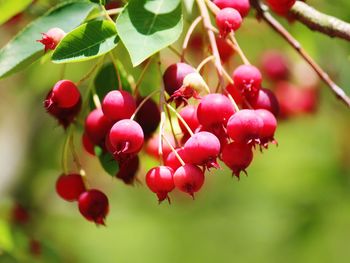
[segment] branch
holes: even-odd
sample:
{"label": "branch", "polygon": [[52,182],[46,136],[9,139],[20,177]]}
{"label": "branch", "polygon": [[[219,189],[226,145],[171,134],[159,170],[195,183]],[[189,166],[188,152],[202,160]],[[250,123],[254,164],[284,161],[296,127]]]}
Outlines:
{"label": "branch", "polygon": [[256,9],[258,17],[262,19],[270,26],[290,44],[299,54],[314,70],[323,81],[331,90],[336,96],[339,99],[346,104],[346,106],[350,108],[350,99],[342,89],[334,83],[332,79],[328,75],[311,57],[302,47],[300,43],[275,19],[267,10],[266,6],[262,5],[259,0],[250,0],[252,6]]}
{"label": "branch", "polygon": [[327,15],[320,12],[303,2],[297,1],[294,5],[290,12],[294,18],[302,23],[311,29],[322,33],[327,35],[331,37],[336,37],[344,39],[350,41],[350,24],[332,16]]}

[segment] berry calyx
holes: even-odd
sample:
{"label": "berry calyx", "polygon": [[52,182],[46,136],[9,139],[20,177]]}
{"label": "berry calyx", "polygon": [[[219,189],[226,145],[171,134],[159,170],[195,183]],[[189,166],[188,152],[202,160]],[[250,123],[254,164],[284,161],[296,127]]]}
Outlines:
{"label": "berry calyx", "polygon": [[79,90],[73,82],[69,80],[60,80],[55,84],[53,88],[50,96],[47,103],[50,108],[52,103],[53,104],[61,108],[69,108],[73,107],[78,104],[81,97]]}
{"label": "berry calyx", "polygon": [[70,202],[75,201],[77,201],[80,195],[81,194],[86,191],[85,185],[82,176],[78,174],[70,174],[66,175],[62,175],[57,179],[56,184],[56,191],[59,196],[63,199]]}
{"label": "berry calyx", "polygon": [[179,189],[179,190],[189,194],[190,195],[194,198],[194,193],[198,192],[201,188],[204,183],[205,178],[204,173],[198,166],[191,164],[184,164],[186,165],[180,167],[175,171],[174,176],[174,181],[175,187]]}
{"label": "berry calyx", "polygon": [[195,69],[191,66],[185,63],[177,63],[169,66],[164,73],[163,78],[165,89],[170,96],[172,96],[174,92],[181,88],[183,85],[184,78],[189,74],[192,73],[196,73]]}
{"label": "berry calyx", "polygon": [[271,9],[278,14],[284,16],[282,15],[286,15],[295,3],[297,1],[295,0],[267,0],[267,2]]}
{"label": "berry calyx", "polygon": [[212,1],[221,9],[228,8],[233,8],[237,10],[241,15],[243,17],[247,16],[249,12],[250,8],[250,5],[249,0],[216,0]]}
{"label": "berry calyx", "polygon": [[51,29],[46,32],[47,33],[42,33],[42,39],[36,41],[42,43],[45,47],[45,52],[47,52],[47,50],[54,50],[58,44],[64,37],[66,34],[62,29],[58,28],[51,28]]}
{"label": "berry calyx", "polygon": [[102,110],[105,115],[105,116],[114,121],[117,121],[130,118],[135,111],[136,109],[136,103],[132,95],[125,91],[121,90],[115,90],[108,93],[107,93],[103,100],[102,105]]}
{"label": "berry calyx", "polygon": [[103,145],[105,140],[105,137],[108,133],[113,124],[111,120],[104,115],[101,109],[94,109],[94,110],[90,112],[85,121],[85,130],[86,134],[91,141],[96,145]]}
{"label": "berry calyx", "polygon": [[242,23],[242,18],[240,14],[236,9],[230,8],[224,8],[219,11],[216,15],[216,23],[220,32],[221,37],[226,37],[230,32],[234,32],[239,29]]}
{"label": "berry calyx", "polygon": [[276,143],[274,136],[277,126],[277,121],[275,117],[270,111],[264,109],[260,109],[255,111],[260,116],[263,121],[263,125],[261,129],[260,130],[260,145],[265,148],[267,148],[269,142],[273,142]]}
{"label": "berry calyx", "polygon": [[262,76],[260,71],[259,70],[259,69],[254,66],[250,65],[242,65],[237,68],[234,70],[232,78],[233,78],[235,87],[239,90],[244,97],[249,100],[256,98],[261,87],[262,80]]}
{"label": "berry calyx", "polygon": [[155,167],[150,170],[146,175],[146,183],[150,190],[156,194],[158,198],[159,203],[160,203],[167,198],[170,204],[170,199],[168,195],[168,193],[172,191],[175,188],[173,176],[174,172],[172,168],[165,166],[158,166],[160,167]]}
{"label": "berry calyx", "polygon": [[102,192],[98,190],[94,189],[91,189],[81,194],[78,201],[78,205],[80,213],[89,221],[93,221],[94,222],[98,225],[105,225],[104,221],[109,211],[109,204],[107,196]]}

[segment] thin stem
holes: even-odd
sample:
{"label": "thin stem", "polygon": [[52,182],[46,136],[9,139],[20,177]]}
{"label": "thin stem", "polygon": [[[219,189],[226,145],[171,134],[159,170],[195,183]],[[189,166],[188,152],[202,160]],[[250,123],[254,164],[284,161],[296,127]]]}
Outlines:
{"label": "thin stem", "polygon": [[197,67],[196,69],[199,73],[201,70],[207,63],[212,61],[216,59],[215,58],[213,55],[211,55],[209,56],[203,60],[202,61]]}
{"label": "thin stem", "polygon": [[190,135],[193,136],[194,134],[191,129],[186,122],[176,110],[176,109],[173,108],[170,104],[166,104],[166,105],[171,111],[175,113],[177,117],[181,122],[184,126]]}
{"label": "thin stem", "polygon": [[106,17],[106,13],[109,17],[111,15],[115,15],[121,13],[121,11],[124,9],[122,8],[114,8],[116,9],[111,9],[101,12],[103,13],[98,13],[94,15],[89,17],[89,20],[92,20],[99,17],[104,16]]}
{"label": "thin stem", "polygon": [[112,50],[111,52],[110,50],[109,54],[111,58],[113,64],[115,68],[117,77],[118,79],[118,89],[121,90],[123,89],[122,86],[120,75],[117,63],[117,59],[115,57]]}
{"label": "thin stem", "polygon": [[139,92],[136,92],[138,89],[144,78],[146,72],[150,65],[152,61],[153,57],[149,58],[146,64],[142,70],[142,71],[134,87],[134,95],[137,95],[135,94]]}
{"label": "thin stem", "polygon": [[[180,52],[175,49],[174,47],[170,46],[168,46],[169,50],[170,50],[176,55],[180,58],[182,57],[180,56],[182,56]],[[182,61],[188,64],[188,62],[184,57]]]}
{"label": "thin stem", "polygon": [[239,107],[238,106],[233,98],[231,94],[227,93],[228,94],[228,98],[229,98],[234,107],[235,111],[236,112],[240,111]]}
{"label": "thin stem", "polygon": [[99,63],[97,63],[81,78],[76,84],[76,86],[80,86],[83,82],[90,78],[91,76],[99,66]]}
{"label": "thin stem", "polygon": [[65,62],[64,65],[63,63],[61,68],[60,75],[60,79],[64,79],[65,74],[67,65]]}
{"label": "thin stem", "polygon": [[66,176],[69,172],[68,163],[68,152],[71,138],[72,130],[73,130],[72,125],[70,125],[67,131],[65,140],[63,146],[61,158],[61,165],[64,173]]}
{"label": "thin stem", "polygon": [[[164,85],[161,84],[160,92],[159,107],[161,119],[160,120],[159,143],[158,141],[158,152],[160,159],[161,165],[163,162],[163,139],[164,129],[166,118],[166,116],[164,110],[165,98],[165,94]],[[158,63],[160,74],[162,75],[161,69],[160,65],[161,67],[160,57]]]}
{"label": "thin stem", "polygon": [[136,109],[134,113],[131,117],[131,118],[129,119],[134,120],[134,118],[135,118],[137,114],[145,103],[154,95],[159,92],[160,92],[160,90],[156,90],[152,92],[147,96],[143,99]]}
{"label": "thin stem", "polygon": [[251,65],[251,64],[245,55],[237,41],[235,37],[233,32],[232,31],[229,35],[230,40],[232,41],[235,47],[235,49],[239,55],[245,65]]}
{"label": "thin stem", "polygon": [[181,157],[172,145],[168,138],[167,137],[163,135],[163,138],[167,143],[171,149],[171,150],[175,155],[183,167],[185,164],[185,163]]}
{"label": "thin stem", "polygon": [[167,106],[166,108],[167,116],[170,124],[171,130],[171,132],[173,136],[175,143],[176,147],[179,147],[179,143],[177,138],[176,135],[175,130],[173,124],[173,123],[170,112]]}
{"label": "thin stem", "polygon": [[103,13],[104,11],[105,16],[107,19],[108,20],[114,23],[116,22],[111,18],[109,13],[107,11],[105,7],[105,6],[102,5]]}
{"label": "thin stem", "polygon": [[202,17],[200,16],[193,21],[188,30],[183,43],[182,48],[181,61],[184,61],[185,53],[187,49],[190,38],[194,31],[196,27],[200,22],[202,19]]}

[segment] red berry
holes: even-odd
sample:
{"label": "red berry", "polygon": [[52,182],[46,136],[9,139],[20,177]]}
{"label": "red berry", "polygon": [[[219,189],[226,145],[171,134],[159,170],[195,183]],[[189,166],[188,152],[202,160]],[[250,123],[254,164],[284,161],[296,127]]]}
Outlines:
{"label": "red berry", "polygon": [[72,81],[68,80],[61,80],[56,83],[53,88],[52,91],[50,98],[50,102],[56,105],[61,108],[70,108],[75,106],[79,101],[81,97],[78,89],[74,83]]}
{"label": "red berry", "polygon": [[295,4],[296,0],[267,0],[267,2],[271,9],[278,14],[282,15],[286,15],[292,7]]}
{"label": "red berry", "polygon": [[12,221],[17,224],[25,224],[29,221],[30,217],[30,216],[26,208],[18,203],[15,203],[12,209],[11,218],[12,216]]}
{"label": "red berry", "polygon": [[217,37],[216,40],[217,47],[220,55],[220,57],[223,62],[227,62],[231,57],[234,53],[234,50],[232,46],[226,42],[226,39],[224,38]]}
{"label": "red berry", "polygon": [[[175,171],[182,165],[176,156],[174,152],[170,152],[167,157],[165,163],[165,165],[171,168]],[[187,160],[186,152],[184,148],[177,148],[176,151],[184,162],[188,161]]]}
{"label": "red berry", "polygon": [[235,69],[233,73],[233,78],[235,87],[241,92],[243,96],[247,98],[248,100],[256,98],[261,87],[262,80],[262,76],[258,68],[255,67],[251,65],[242,65]]}
{"label": "red berry", "polygon": [[[193,133],[199,126],[199,122],[197,116],[197,107],[192,105],[187,105],[189,106],[185,106],[179,113],[180,115],[184,120],[192,131]],[[183,133],[188,133],[187,129],[186,128],[183,124],[182,121],[178,120],[179,125]]]}
{"label": "red berry", "polygon": [[84,148],[89,154],[94,155],[95,155],[94,146],[95,146],[93,142],[90,139],[86,133],[84,132],[82,136],[82,143]]}
{"label": "red berry", "polygon": [[269,51],[264,54],[262,58],[261,65],[263,71],[268,78],[274,81],[285,80],[288,78],[289,73],[288,62],[286,58],[281,52],[275,51]]}
{"label": "red berry", "polygon": [[136,103],[134,99],[128,92],[121,90],[115,90],[108,93],[107,93],[103,100],[102,105],[102,109],[105,116],[114,121],[117,121],[123,119],[127,119],[131,117],[135,111],[136,107]]}
{"label": "red berry", "polygon": [[[157,159],[159,158],[158,147],[159,149],[159,136],[160,135],[156,134],[147,142],[146,148],[145,150],[147,154]],[[163,159],[165,160],[168,155],[171,151],[171,149],[167,143],[165,142],[163,142],[162,153],[163,151]],[[165,135],[169,141],[170,141],[173,147],[175,147],[175,142],[173,136],[171,136],[167,134],[165,134]]]}
{"label": "red berry", "polygon": [[87,220],[95,222],[98,225],[105,225],[104,221],[109,211],[109,204],[107,196],[102,192],[98,190],[94,189],[91,189],[81,194],[78,201],[78,205],[80,213],[84,216]]}
{"label": "red berry", "polygon": [[242,104],[244,99],[243,98],[242,94],[241,93],[236,86],[232,84],[228,84],[226,87],[226,92],[231,95],[234,100],[236,104]]}
{"label": "red berry", "polygon": [[91,112],[90,112],[85,121],[85,131],[87,135],[94,144],[99,145],[104,143],[105,136],[107,135],[109,131],[113,124],[111,120],[104,115],[101,109],[95,109]]}
{"label": "red berry", "polygon": [[204,173],[200,168],[192,164],[184,164],[186,165],[180,167],[175,171],[174,176],[174,181],[175,187],[179,189],[179,190],[189,194],[194,198],[194,193],[198,192],[201,188],[205,180]]}
{"label": "red berry", "polygon": [[237,10],[241,15],[243,17],[247,16],[249,12],[250,8],[250,5],[249,0],[216,0],[212,1],[221,9],[226,8],[233,8]]}
{"label": "red berry", "polygon": [[255,112],[260,116],[263,121],[263,125],[260,131],[260,143],[263,147],[267,148],[268,142],[274,141],[274,136],[277,126],[277,121],[275,117],[270,111],[264,109],[260,109]]}
{"label": "red berry", "polygon": [[116,177],[123,181],[125,184],[129,185],[133,185],[136,178],[136,174],[139,168],[139,158],[137,155],[133,157],[124,161],[119,164],[119,170],[117,174],[116,173]]}
{"label": "red berry", "polygon": [[209,94],[202,98],[197,110],[197,116],[200,123],[201,124],[206,127],[215,127],[226,126],[228,120],[232,115],[234,113],[234,109],[232,104],[230,100],[225,96],[221,94]]}
{"label": "red berry", "polygon": [[[144,133],[145,139],[150,138],[152,135],[156,130],[159,125],[160,121],[160,113],[158,105],[152,100],[150,99],[145,102],[136,115],[135,120],[139,123],[142,128]],[[141,103],[143,99],[141,98],[137,100],[137,106]]]}
{"label": "red berry", "polygon": [[136,122],[132,120],[128,119],[124,119],[119,121],[113,125],[109,133],[109,137],[112,147],[116,149],[116,155],[125,154],[135,154],[139,152],[143,146],[144,138],[143,132],[141,126]]}
{"label": "red berry", "polygon": [[86,191],[86,190],[82,176],[78,174],[70,174],[66,175],[62,175],[57,179],[56,184],[56,191],[59,196],[63,199],[70,202],[78,200],[78,199],[80,195],[81,194]]}
{"label": "red berry", "polygon": [[272,91],[267,89],[261,88],[257,97],[253,100],[249,101],[250,106],[251,106],[255,109],[264,109],[268,110],[274,114],[276,116],[278,116],[279,112],[279,104],[277,99],[275,95]]}
{"label": "red berry", "polygon": [[58,44],[64,37],[66,34],[62,29],[58,28],[52,28],[46,33],[42,33],[42,37],[43,36],[41,40],[37,40],[37,41],[42,43],[45,47],[45,52],[48,50],[54,50]]}
{"label": "red berry", "polygon": [[199,132],[190,137],[187,141],[184,146],[186,153],[188,163],[191,163],[195,165],[203,166],[209,168],[213,167],[218,168],[219,166],[216,160],[220,152],[220,141],[216,136],[211,133],[203,131],[205,132]]}
{"label": "red berry", "polygon": [[222,159],[225,164],[232,170],[233,174],[234,175],[239,178],[240,174],[240,172],[242,172],[246,173],[245,169],[249,166],[253,158],[253,154],[251,146],[244,143],[234,142],[233,143],[225,145],[223,148],[222,153]]}
{"label": "red berry", "polygon": [[236,142],[249,143],[254,143],[259,142],[260,135],[261,129],[263,126],[263,121],[259,115],[254,110],[244,109],[246,110],[241,110],[235,113],[229,120],[227,124],[227,132],[231,139],[232,139]]}
{"label": "red berry", "polygon": [[167,198],[170,203],[170,200],[168,196],[168,193],[172,191],[175,187],[173,177],[174,172],[172,168],[165,166],[160,166],[158,167],[152,168],[146,175],[146,183],[149,188],[152,192],[156,193],[158,197],[158,201],[161,202]]}
{"label": "red berry", "polygon": [[191,66],[185,63],[177,63],[169,66],[164,73],[163,78],[165,89],[170,96],[176,91],[182,87],[184,78],[189,74],[192,73],[196,73],[195,69]]}
{"label": "red berry", "polygon": [[240,14],[236,9],[230,8],[224,8],[219,11],[216,15],[216,23],[220,32],[221,37],[226,37],[230,32],[235,31],[239,29],[242,23],[242,18]]}

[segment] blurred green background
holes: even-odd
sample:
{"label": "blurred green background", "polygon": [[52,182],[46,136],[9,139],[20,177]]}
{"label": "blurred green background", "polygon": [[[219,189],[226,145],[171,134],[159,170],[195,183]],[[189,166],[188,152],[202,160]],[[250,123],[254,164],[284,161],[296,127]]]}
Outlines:
{"label": "blurred green background", "polygon": [[[98,227],[82,218],[75,203],[67,203],[58,198],[54,189],[56,179],[60,172],[60,156],[65,133],[45,111],[42,104],[47,92],[59,78],[61,66],[42,61],[22,72],[0,82],[0,199],[0,262],[82,262],[86,263],[133,262],[260,262],[350,262],[350,113],[321,82],[320,87],[321,93],[318,112],[280,122],[276,137],[279,143],[278,147],[273,146],[262,154],[257,151],[252,165],[248,169],[249,176],[238,181],[232,178],[228,170],[217,170],[207,175],[205,185],[194,201],[178,192],[172,194],[172,204],[158,204],[154,195],[143,185],[128,187],[104,173],[97,160],[82,151],[79,136],[75,139],[89,179],[94,187],[103,189],[110,199],[110,213],[107,219],[107,227]],[[290,25],[283,21],[286,26],[308,51],[349,95],[350,91],[350,45],[346,41],[335,39],[310,31],[298,23]],[[249,58],[256,63],[264,50],[277,49],[287,54],[292,63],[298,64],[300,60],[293,50],[266,25],[258,23],[252,13],[236,37]],[[325,12],[346,20],[350,18],[350,1],[312,0],[307,2]],[[1,47],[36,14],[40,12],[55,1],[37,1],[37,7],[29,9],[27,17],[10,27],[0,26]],[[28,207],[31,215],[30,224],[22,227],[11,224],[10,211],[15,200]],[[76,81],[90,69],[91,63],[67,66],[66,77]],[[42,254],[36,257],[28,254],[28,237],[39,240],[42,245]],[[157,163],[144,155],[138,176],[142,181],[147,169]],[[176,61],[163,52],[162,59]],[[298,77],[291,81],[301,81],[306,78]]]}

